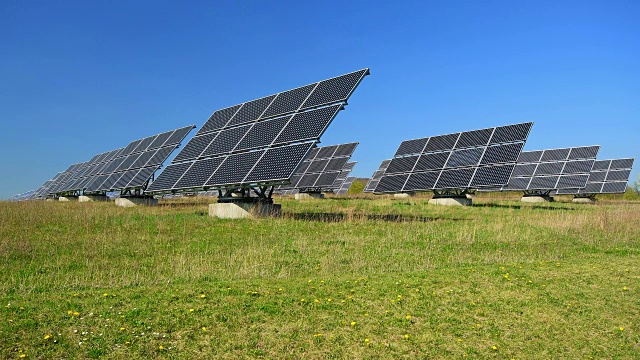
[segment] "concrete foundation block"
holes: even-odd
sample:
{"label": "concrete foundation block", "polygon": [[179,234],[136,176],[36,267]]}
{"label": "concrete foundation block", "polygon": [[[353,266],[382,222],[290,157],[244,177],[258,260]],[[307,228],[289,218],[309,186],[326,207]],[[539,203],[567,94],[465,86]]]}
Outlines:
{"label": "concrete foundation block", "polygon": [[524,196],[521,198],[521,202],[534,203],[539,203],[552,202],[554,201],[553,197],[544,195],[540,195],[542,196]]}
{"label": "concrete foundation block", "polygon": [[123,197],[115,199],[116,206],[121,207],[149,206],[157,205],[158,201],[157,199],[149,197]]}
{"label": "concrete foundation block", "polygon": [[399,199],[404,199],[412,197],[416,194],[413,193],[397,193],[392,195],[394,196],[392,197]]}
{"label": "concrete foundation block", "polygon": [[84,202],[103,201],[107,201],[109,200],[107,196],[105,195],[83,195],[78,197],[78,201],[80,202]]}
{"label": "concrete foundation block", "polygon": [[281,216],[281,204],[275,204],[245,203],[215,203],[213,204],[209,204],[209,216],[227,219],[251,218],[272,217],[277,217]]}
{"label": "concrete foundation block", "polygon": [[294,195],[294,198],[297,200],[318,199],[322,199],[324,198],[324,194],[322,193],[298,193]]}
{"label": "concrete foundation block", "polygon": [[592,198],[573,198],[572,201],[572,203],[586,204],[594,204],[598,201],[596,199]]}
{"label": "concrete foundation block", "polygon": [[74,201],[78,201],[78,198],[76,197],[64,197],[60,196],[58,199],[58,201],[65,202]]}
{"label": "concrete foundation block", "polygon": [[433,198],[428,201],[429,204],[439,205],[452,206],[471,206],[472,204],[472,199],[471,199],[464,197],[453,197],[451,198]]}

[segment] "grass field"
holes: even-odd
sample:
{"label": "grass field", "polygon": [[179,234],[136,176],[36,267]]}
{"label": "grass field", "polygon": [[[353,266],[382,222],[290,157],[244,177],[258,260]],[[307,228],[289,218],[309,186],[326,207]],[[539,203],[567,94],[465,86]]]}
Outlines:
{"label": "grass field", "polygon": [[517,199],[478,197],[472,207],[428,206],[424,198],[396,200],[386,197],[348,198],[302,201],[279,199],[284,211],[282,219],[222,220],[208,217],[206,202],[165,202],[156,207],[118,208],[111,203],[0,202],[0,358],[293,358],[376,358],[623,359],[640,358],[640,201],[604,200],[594,206],[567,203],[521,204]]}

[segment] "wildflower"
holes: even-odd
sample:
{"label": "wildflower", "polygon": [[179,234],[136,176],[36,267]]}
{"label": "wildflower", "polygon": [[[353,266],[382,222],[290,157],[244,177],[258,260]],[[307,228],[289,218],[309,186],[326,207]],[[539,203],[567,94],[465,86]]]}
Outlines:
{"label": "wildflower", "polygon": [[366,317],[370,315],[367,313],[364,314],[365,318]]}
{"label": "wildflower", "polygon": [[317,299],[314,300],[315,303],[319,303],[319,300]]}
{"label": "wildflower", "polygon": [[495,346],[492,346],[493,351],[494,350],[497,350],[497,346],[493,345]]}
{"label": "wildflower", "polygon": [[365,343],[367,343],[367,345],[370,341],[370,339],[369,338],[365,338]]}
{"label": "wildflower", "polygon": [[328,297],[327,302],[331,302],[332,300],[333,299],[329,298]]}
{"label": "wildflower", "polygon": [[301,302],[305,302],[305,299],[303,298],[299,301]]}
{"label": "wildflower", "polygon": [[67,313],[68,315],[72,315],[73,313],[70,309]]}
{"label": "wildflower", "polygon": [[160,350],[163,350],[164,348],[163,344],[162,346],[161,344],[159,347]]}
{"label": "wildflower", "polygon": [[202,331],[205,332],[207,331],[207,328],[206,327],[202,327]]}
{"label": "wildflower", "polygon": [[205,294],[201,294],[200,297],[202,298],[206,298],[206,295]]}
{"label": "wildflower", "polygon": [[188,312],[194,312],[194,309],[192,308],[188,310],[190,311]]}
{"label": "wildflower", "polygon": [[20,354],[19,357],[21,358],[25,358],[26,356],[26,354],[22,353],[24,354]]}
{"label": "wildflower", "polygon": [[44,339],[47,340],[53,336],[50,334],[48,334],[44,336]]}
{"label": "wildflower", "polygon": [[620,327],[619,329],[620,331],[624,331],[624,327]]}
{"label": "wildflower", "polygon": [[623,288],[623,291],[628,291],[628,289],[625,285]]}
{"label": "wildflower", "polygon": [[74,293],[73,296],[76,297],[79,295],[76,293]]}
{"label": "wildflower", "polygon": [[406,319],[409,320],[411,319],[411,315],[406,315]]}
{"label": "wildflower", "polygon": [[106,297],[109,295],[106,293],[104,293],[103,296]]}
{"label": "wildflower", "polygon": [[120,331],[124,331],[126,329],[124,327],[120,327]]}
{"label": "wildflower", "polygon": [[409,339],[409,335],[407,334],[405,334],[404,337],[405,339]]}
{"label": "wildflower", "polygon": [[317,333],[317,334],[312,335],[315,337],[320,337],[323,335],[321,333]]}
{"label": "wildflower", "polygon": [[353,320],[350,324],[351,326],[355,326],[357,323],[354,321]]}
{"label": "wildflower", "polygon": [[73,312],[73,316],[77,316],[75,317],[79,316],[79,312]]}

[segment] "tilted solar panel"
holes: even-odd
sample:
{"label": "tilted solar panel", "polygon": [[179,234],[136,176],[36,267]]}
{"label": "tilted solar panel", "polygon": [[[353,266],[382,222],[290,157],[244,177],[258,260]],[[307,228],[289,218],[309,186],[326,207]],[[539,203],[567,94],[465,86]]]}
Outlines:
{"label": "tilted solar panel", "polygon": [[394,158],[390,160],[384,172],[376,184],[376,175],[370,180],[365,190],[377,193],[391,193],[433,190],[464,190],[506,184],[529,134],[532,123],[510,125],[403,141],[396,152]]}
{"label": "tilted solar panel", "polygon": [[590,172],[585,186],[580,188],[579,187],[560,189],[555,194],[582,195],[591,195],[607,193],[625,193],[634,161],[634,158],[626,158],[624,159],[600,160],[596,160]]}
{"label": "tilted solar panel", "polygon": [[[307,156],[311,149],[344,106],[352,93],[364,77],[369,74],[368,68],[355,72],[229,107],[214,112],[197,133],[178,154],[172,162],[146,190],[150,193],[168,193],[217,190],[226,192],[244,189],[260,189],[290,182],[296,170]],[[329,166],[342,169],[339,164],[334,162]]]}
{"label": "tilted solar panel", "polygon": [[578,147],[531,151],[525,151],[520,154],[517,164],[506,185],[493,189],[486,189],[494,191],[544,191],[571,188],[581,188],[585,186],[590,172],[595,162],[600,146],[584,146]]}
{"label": "tilted solar panel", "polygon": [[378,183],[384,174],[391,160],[383,160],[380,166],[379,167],[368,181],[363,191],[364,192],[373,192],[375,189]]}

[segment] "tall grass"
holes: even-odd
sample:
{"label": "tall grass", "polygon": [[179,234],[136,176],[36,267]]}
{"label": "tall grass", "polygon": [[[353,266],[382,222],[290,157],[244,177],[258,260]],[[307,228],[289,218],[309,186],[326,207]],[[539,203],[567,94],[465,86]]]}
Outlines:
{"label": "tall grass", "polygon": [[307,201],[277,200],[284,205],[282,219],[222,220],[207,216],[207,199],[184,199],[161,202],[157,207],[117,208],[111,203],[68,203],[40,202],[0,203],[0,298],[2,310],[0,357],[101,357],[124,358],[172,357],[185,358],[237,357],[320,358],[420,357],[573,358],[631,358],[638,354],[640,317],[640,220],[640,202],[605,200],[594,206],[565,203],[530,205],[500,197],[478,196],[473,207],[442,207],[427,205],[425,197],[402,199],[358,195]]}

